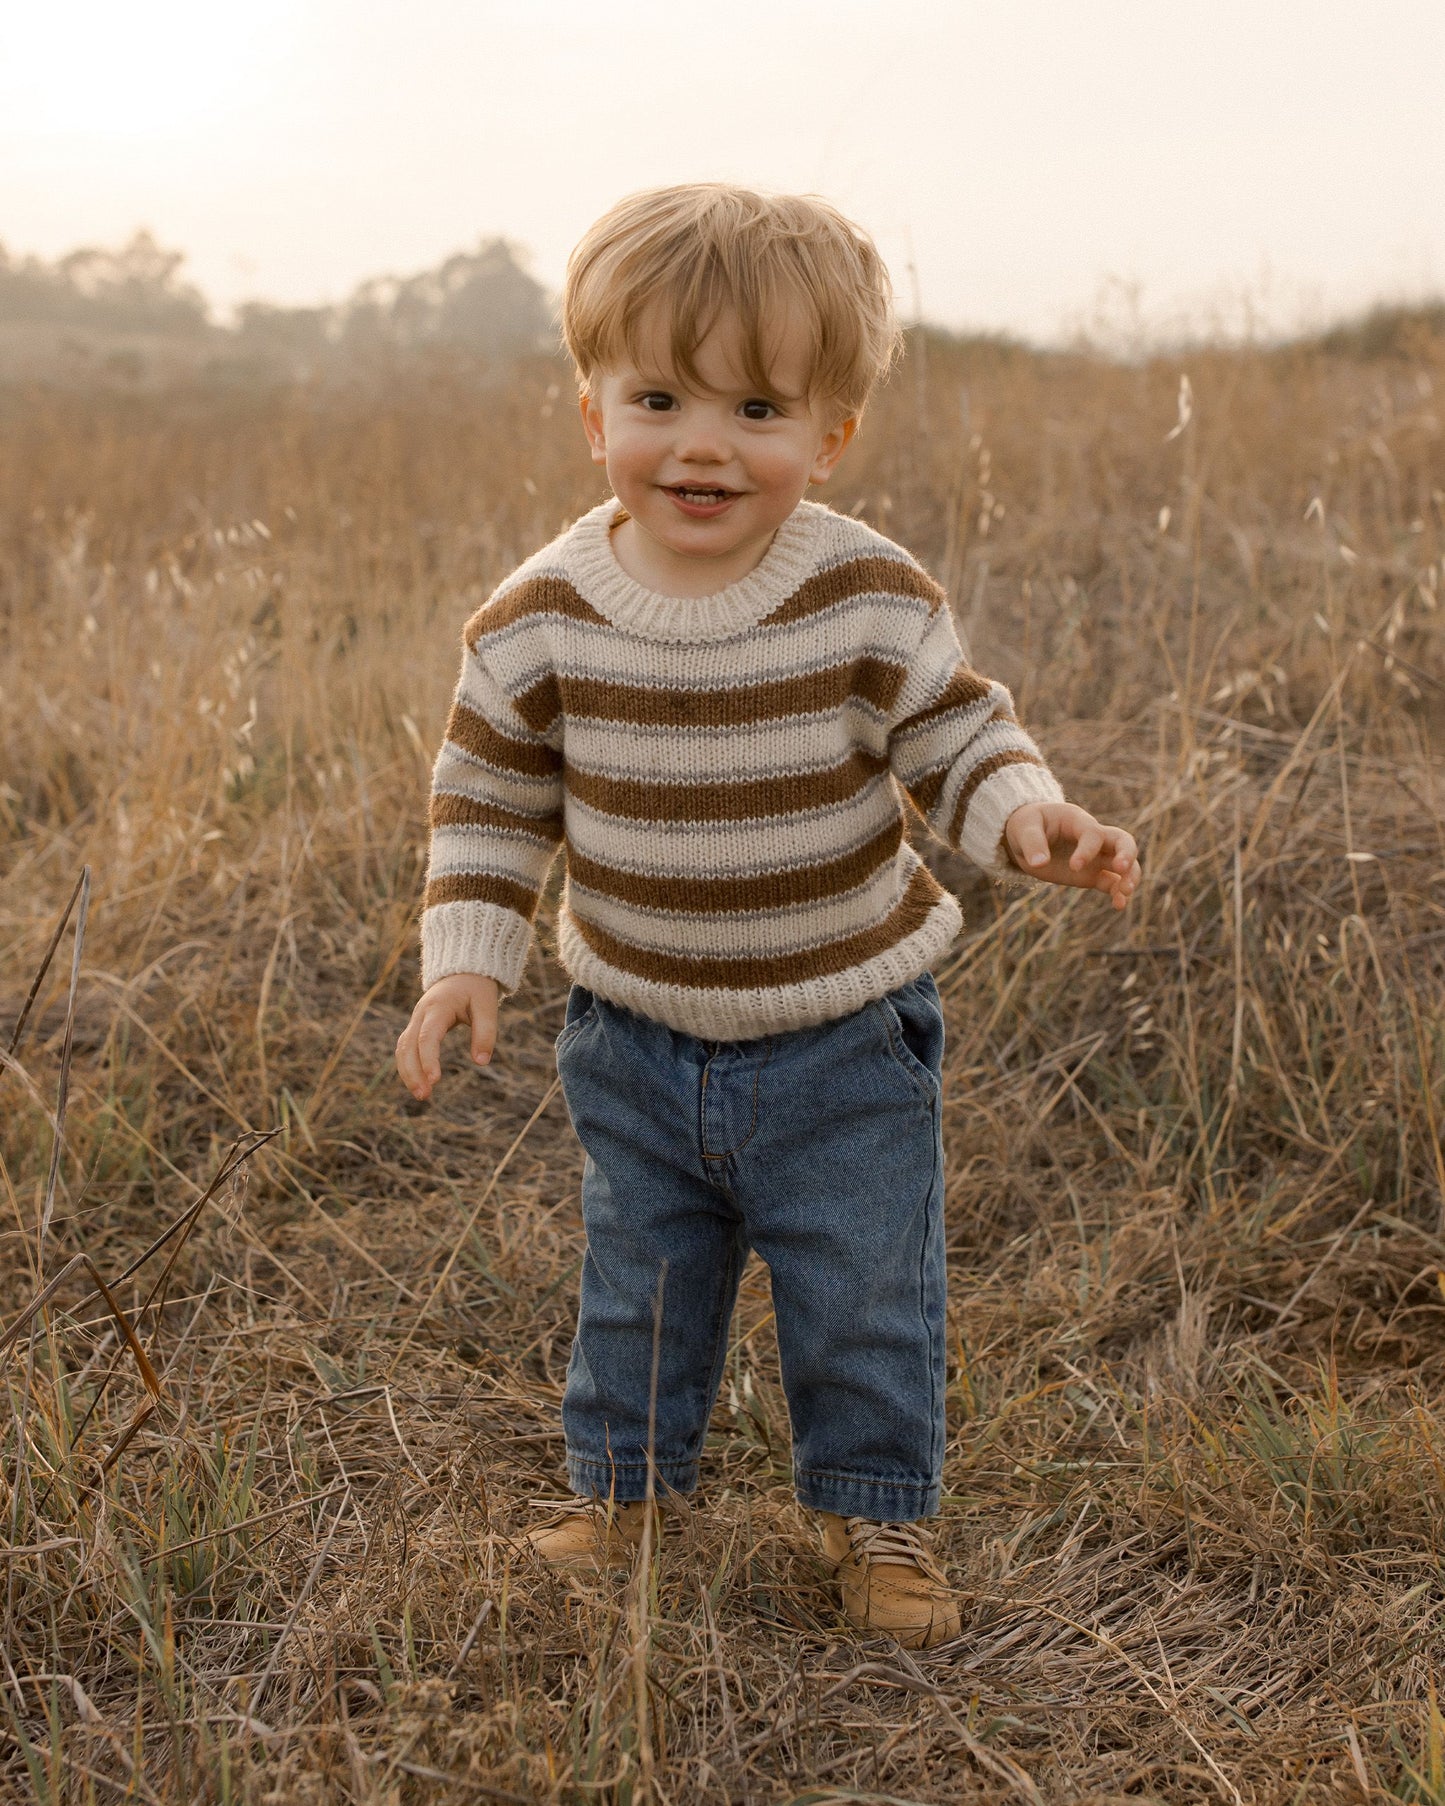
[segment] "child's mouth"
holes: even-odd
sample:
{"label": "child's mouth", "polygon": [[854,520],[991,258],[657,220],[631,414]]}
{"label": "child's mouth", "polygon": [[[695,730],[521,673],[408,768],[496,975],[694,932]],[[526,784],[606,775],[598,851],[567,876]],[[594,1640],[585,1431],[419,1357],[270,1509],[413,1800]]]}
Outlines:
{"label": "child's mouth", "polygon": [[707,518],[719,514],[737,497],[735,492],[717,486],[699,485],[672,485],[666,487],[666,492],[685,514],[698,518]]}

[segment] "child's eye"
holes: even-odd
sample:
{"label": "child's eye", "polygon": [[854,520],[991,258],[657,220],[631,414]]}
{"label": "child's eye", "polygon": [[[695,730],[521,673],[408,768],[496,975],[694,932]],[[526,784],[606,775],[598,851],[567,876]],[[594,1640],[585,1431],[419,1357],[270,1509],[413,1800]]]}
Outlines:
{"label": "child's eye", "polygon": [[675,406],[674,398],[669,394],[660,390],[646,393],[639,397],[640,405],[647,411],[661,412],[669,410]]}
{"label": "child's eye", "polygon": [[776,415],[777,409],[773,403],[761,398],[752,398],[741,404],[740,411],[746,420],[763,421]]}

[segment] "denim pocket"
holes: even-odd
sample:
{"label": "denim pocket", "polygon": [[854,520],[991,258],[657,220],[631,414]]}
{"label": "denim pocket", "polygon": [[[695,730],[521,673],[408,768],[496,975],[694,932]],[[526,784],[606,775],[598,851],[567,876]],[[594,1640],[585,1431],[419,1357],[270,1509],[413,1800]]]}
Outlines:
{"label": "denim pocket", "polygon": [[559,1058],[591,1021],[595,1018],[597,999],[589,990],[582,986],[574,984],[568,994],[564,1024],[555,1041],[555,1053]]}
{"label": "denim pocket", "polygon": [[940,1091],[944,1028],[940,999],[931,973],[925,972],[917,979],[880,998],[879,1004],[888,1027],[889,1045],[895,1059],[931,1100]]}

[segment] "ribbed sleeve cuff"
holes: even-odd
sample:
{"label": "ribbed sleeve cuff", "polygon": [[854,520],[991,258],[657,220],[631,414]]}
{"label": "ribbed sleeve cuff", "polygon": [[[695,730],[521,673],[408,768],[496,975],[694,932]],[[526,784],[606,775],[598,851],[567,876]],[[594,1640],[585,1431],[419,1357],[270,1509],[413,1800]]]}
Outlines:
{"label": "ribbed sleeve cuff", "polygon": [[494,904],[469,900],[437,904],[423,912],[421,927],[423,989],[456,972],[493,977],[505,993],[515,991],[519,987],[532,939],[532,924],[516,912]]}
{"label": "ribbed sleeve cuff", "polygon": [[1030,876],[1014,864],[1003,841],[1004,825],[1015,810],[1029,803],[1049,803],[1065,801],[1063,791],[1051,772],[1035,763],[1019,763],[1003,767],[983,782],[970,800],[960,840],[960,851],[994,878],[1018,879]]}

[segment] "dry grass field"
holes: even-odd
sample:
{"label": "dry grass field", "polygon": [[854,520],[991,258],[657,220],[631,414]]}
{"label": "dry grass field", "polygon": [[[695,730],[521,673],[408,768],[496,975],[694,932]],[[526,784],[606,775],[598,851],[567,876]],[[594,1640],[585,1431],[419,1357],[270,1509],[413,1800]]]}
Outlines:
{"label": "dry grass field", "polygon": [[[940,1544],[967,1601],[961,1642],[916,1657],[847,1631],[793,1505],[765,1271],[749,1272],[696,1511],[648,1570],[583,1586],[541,1572],[520,1543],[533,1500],[561,1489],[558,1409],[580,1255],[579,1164],[550,1060],[566,984],[549,952],[507,1012],[494,1068],[452,1066],[433,1106],[419,1111],[396,1083],[390,1052],[414,997],[425,796],[465,620],[494,580],[599,494],[560,370],[543,359],[488,382],[439,369],[362,390],[73,394],[12,389],[0,397],[0,1051],[0,1654],[0,1799],[53,1802],[706,1803],[1445,1800],[1445,972],[1445,340],[1426,335],[1382,358],[1340,347],[1198,352],[1135,366],[929,338],[881,396],[831,498],[913,547],[949,586],[979,664],[1005,677],[1075,795],[1137,830],[1148,879],[1126,919],[1084,894],[993,890],[944,853],[970,926],[937,972],[949,1014],[950,1438]],[[84,867],[90,875],[28,1012],[26,997]]]}

